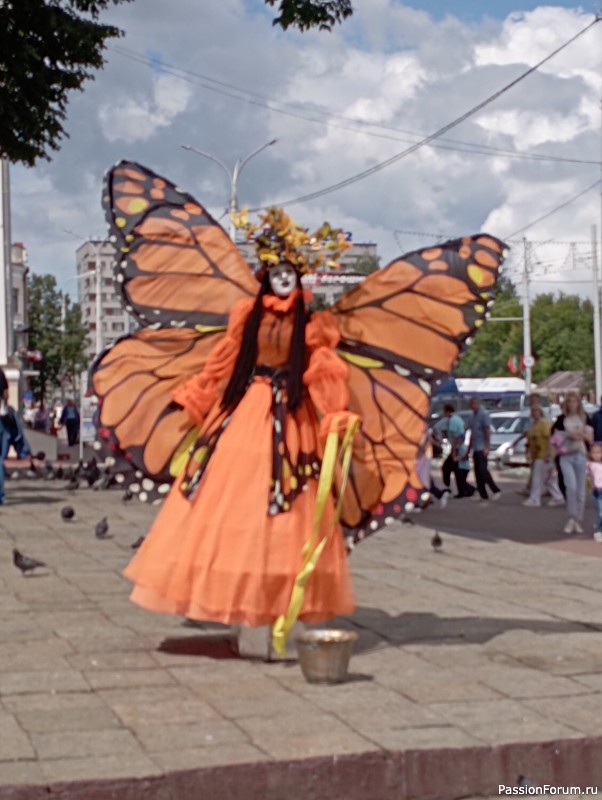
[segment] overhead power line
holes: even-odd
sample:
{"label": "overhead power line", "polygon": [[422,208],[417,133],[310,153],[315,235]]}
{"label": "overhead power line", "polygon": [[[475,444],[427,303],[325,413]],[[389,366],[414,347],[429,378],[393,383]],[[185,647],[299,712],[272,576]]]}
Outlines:
{"label": "overhead power line", "polygon": [[519,229],[513,232],[508,238],[512,238],[525,231],[569,205],[602,183],[601,182],[600,178],[592,184],[563,203],[557,206],[541,216]]}
{"label": "overhead power line", "polygon": [[[388,167],[418,150],[453,129],[485,107],[489,105],[497,99],[526,78],[583,35],[602,18],[595,17],[592,22],[536,64],[499,90],[454,120],[405,150],[363,171],[322,189],[282,202],[278,202],[278,206],[287,206],[307,202],[346,187]],[[266,209],[263,205],[249,210],[254,212]]]}
{"label": "overhead power line", "polygon": [[[408,136],[417,137],[422,141],[424,134],[342,115],[328,110],[275,100],[267,96],[184,68],[178,67],[162,60],[142,54],[124,47],[115,45],[108,47],[119,55],[141,64],[157,69],[181,80],[188,82],[229,98],[267,109],[274,112],[323,126],[392,141],[413,142]],[[600,162],[594,159],[573,158],[541,153],[519,152],[480,143],[451,139],[442,139],[432,147],[439,149],[488,157],[499,157],[521,160],[568,163],[599,166]],[[344,125],[332,122],[333,118],[348,123]],[[387,133],[377,133],[373,128],[391,132]],[[320,115],[326,119],[317,119],[312,115]],[[406,134],[394,136],[390,133]]]}

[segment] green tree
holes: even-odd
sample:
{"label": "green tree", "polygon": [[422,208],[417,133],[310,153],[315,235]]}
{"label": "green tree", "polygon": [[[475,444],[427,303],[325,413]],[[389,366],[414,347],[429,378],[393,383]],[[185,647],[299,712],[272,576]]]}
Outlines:
{"label": "green tree", "polygon": [[69,295],[64,296],[64,329],[62,339],[62,378],[71,380],[71,385],[75,387],[79,374],[88,367],[88,361],[85,355],[85,350],[88,343],[87,330],[83,324],[80,304],[71,302]]}
{"label": "green tree", "polygon": [[322,30],[331,30],[334,24],[341,22],[352,15],[353,11],[351,0],[264,0],[270,6],[274,6],[278,3],[279,16],[274,20],[274,25],[279,25],[285,30],[290,27],[296,27],[301,31],[316,27]]}
{"label": "green tree", "polygon": [[43,400],[46,396],[48,385],[57,385],[61,373],[62,359],[61,347],[62,343],[61,324],[61,295],[58,290],[54,276],[50,275],[37,275],[33,274],[29,287],[29,321],[31,328],[29,336],[29,347],[33,350],[39,350],[43,357],[39,365],[39,374],[33,381],[34,392]]}
{"label": "green tree", "polygon": [[354,267],[353,271],[362,274],[367,275],[377,271],[380,267],[380,257],[371,255],[364,255],[359,258]]}
{"label": "green tree", "polygon": [[67,135],[64,129],[68,94],[72,90],[81,90],[83,83],[93,76],[93,71],[104,65],[103,51],[106,40],[122,35],[115,26],[101,24],[98,20],[102,9],[131,0],[3,0],[0,4],[0,155],[12,161],[33,165],[39,157],[49,159],[49,153],[58,149],[60,140]]}
{"label": "green tree", "polygon": [[542,380],[557,371],[591,371],[594,359],[593,332],[593,306],[589,300],[583,300],[577,296],[560,294],[557,298],[552,294],[542,294],[537,297],[531,307],[532,349],[537,361],[532,375],[535,381]]}
{"label": "green tree", "polygon": [[522,322],[497,322],[494,318],[511,317],[522,317],[522,309],[513,284],[502,276],[496,291],[496,298],[491,308],[491,319],[477,334],[474,341],[461,358],[455,373],[457,377],[478,377],[499,376],[509,374],[507,363],[510,356],[522,353]]}
{"label": "green tree", "polygon": [[[49,160],[51,152],[59,150],[60,141],[68,135],[64,127],[69,94],[72,90],[81,90],[85,81],[94,77],[94,71],[103,67],[105,61],[103,53],[107,41],[123,34],[118,28],[99,22],[101,12],[113,6],[133,0],[0,0],[0,157],[31,166],[40,158]],[[285,29],[295,27],[302,31],[316,27],[327,30],[352,14],[351,0],[263,0],[269,7],[278,4],[278,14],[273,23]]]}
{"label": "green tree", "polygon": [[59,386],[66,373],[75,377],[87,364],[84,354],[87,332],[82,323],[80,306],[72,303],[69,297],[58,290],[54,276],[33,274],[29,286],[29,322],[31,329],[29,336],[29,350],[39,350],[42,354],[43,358],[39,366],[39,374],[32,382],[34,391],[39,398],[44,400],[48,393],[48,388]]}
{"label": "green tree", "polygon": [[[572,295],[541,294],[536,297],[530,308],[532,347],[536,362],[533,372],[534,381],[541,381],[555,372],[567,370],[590,372],[593,364],[593,308],[591,302]],[[474,342],[460,360],[456,373],[457,377],[482,377],[511,375],[507,360],[512,356],[520,356],[523,352],[523,322],[494,322],[496,317],[522,317],[522,306],[511,283],[502,279],[499,284],[495,302],[492,308],[492,319],[477,335]]]}

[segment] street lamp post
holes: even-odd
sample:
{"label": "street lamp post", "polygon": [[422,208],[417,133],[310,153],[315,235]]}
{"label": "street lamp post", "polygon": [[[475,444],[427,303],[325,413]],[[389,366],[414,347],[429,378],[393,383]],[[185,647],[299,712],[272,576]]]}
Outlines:
{"label": "street lamp post", "polygon": [[198,155],[208,158],[218,164],[227,175],[230,185],[230,195],[229,210],[230,214],[229,233],[231,240],[235,242],[236,234],[236,227],[234,221],[233,214],[238,211],[237,187],[240,174],[244,166],[254,157],[267,148],[275,144],[277,140],[273,139],[255,150],[243,159],[238,159],[232,172],[223,161],[209,153],[189,145],[180,145],[184,149],[193,152]]}

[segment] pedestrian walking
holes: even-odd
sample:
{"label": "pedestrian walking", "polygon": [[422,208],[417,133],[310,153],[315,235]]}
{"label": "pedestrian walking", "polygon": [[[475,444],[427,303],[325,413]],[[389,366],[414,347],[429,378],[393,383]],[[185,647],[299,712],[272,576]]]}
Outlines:
{"label": "pedestrian walking", "polygon": [[468,446],[463,442],[457,446],[455,458],[456,468],[456,477],[458,492],[456,498],[472,497],[476,491],[475,487],[468,483],[468,478],[471,466],[468,454]]}
{"label": "pedestrian walking", "polygon": [[73,399],[68,399],[64,407],[59,420],[59,425],[66,428],[68,444],[70,447],[77,444],[79,437],[80,419],[80,415]]}
{"label": "pedestrian walking", "polygon": [[563,404],[563,414],[559,416],[555,423],[555,430],[550,440],[557,456],[565,485],[568,519],[564,528],[564,534],[583,533],[582,523],[584,514],[586,487],[587,444],[592,442],[593,434],[579,396],[576,392],[569,392]]}
{"label": "pedestrian walking", "polygon": [[597,441],[592,444],[590,449],[589,460],[587,466],[587,472],[590,478],[596,515],[595,519],[593,537],[596,542],[602,543],[602,442]]}
{"label": "pedestrian walking", "polygon": [[[431,431],[427,430],[422,438],[418,456],[416,462],[416,473],[427,490],[432,497],[439,501],[439,507],[445,510],[450,494],[450,489],[446,488],[442,489],[438,487],[432,478],[431,469],[431,464],[433,452],[433,436]],[[428,498],[423,506],[418,506],[416,510],[421,510],[429,504],[431,498]]]}
{"label": "pedestrian walking", "polygon": [[465,435],[465,428],[463,420],[459,415],[455,413],[455,406],[451,403],[446,403],[443,408],[444,418],[437,427],[437,432],[445,435],[451,448],[449,453],[442,465],[441,469],[444,486],[449,490],[451,486],[451,474],[455,476],[458,495],[461,495],[457,471],[458,467],[457,449],[460,444],[464,443]]}
{"label": "pedestrian walking", "polygon": [[[593,429],[593,438],[595,443],[602,442],[602,404],[597,411],[593,413],[591,420],[591,424]],[[599,401],[602,403],[602,396]]]}
{"label": "pedestrian walking", "polygon": [[473,464],[478,493],[481,500],[486,502],[489,498],[487,487],[492,491],[492,500],[498,500],[501,492],[492,477],[487,464],[490,447],[490,432],[491,428],[489,415],[481,407],[479,397],[471,397],[470,402],[470,408],[474,412],[468,423],[468,427],[470,431],[470,438],[468,446],[468,452],[473,454]]}
{"label": "pedestrian walking", "polygon": [[547,506],[557,506],[564,505],[564,499],[557,484],[556,473],[552,461],[549,444],[551,433],[551,425],[544,417],[542,408],[538,405],[533,405],[531,411],[531,425],[527,432],[527,446],[531,464],[531,484],[529,497],[523,502],[523,506],[532,506],[537,507],[541,506],[541,498],[545,487],[549,493],[551,498]]}
{"label": "pedestrian walking", "polygon": [[4,371],[0,368],[0,505],[5,505],[5,499],[4,487],[5,481],[5,470],[4,461],[7,455],[10,446],[9,439],[9,433],[4,424],[9,412],[8,402],[9,392],[9,385]]}
{"label": "pedestrian walking", "polygon": [[[533,463],[531,462],[529,469],[529,474],[526,485],[521,489],[517,490],[517,493],[528,498],[531,494],[532,482],[532,477]],[[528,395],[527,401],[531,411],[537,407],[542,408],[541,401],[541,394],[534,392]],[[524,439],[527,438],[528,432],[528,428],[510,445],[516,450],[517,445]]]}

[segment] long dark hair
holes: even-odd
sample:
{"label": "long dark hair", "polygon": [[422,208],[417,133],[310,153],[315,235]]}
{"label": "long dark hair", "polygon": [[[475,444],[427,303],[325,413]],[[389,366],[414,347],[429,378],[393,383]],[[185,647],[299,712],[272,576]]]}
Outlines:
{"label": "long dark hair", "polygon": [[[245,324],[241,346],[232,376],[226,387],[222,402],[222,408],[233,408],[240,402],[246,391],[254,368],[256,364],[258,345],[258,333],[263,311],[263,297],[272,292],[267,269],[262,276],[260,289],[253,307]],[[287,406],[290,411],[298,408],[302,401],[303,383],[303,374],[305,370],[307,356],[305,340],[305,328],[309,318],[302,292],[299,292],[294,308],[294,320],[288,362],[289,372],[287,378]],[[299,275],[297,273],[297,288],[301,288]]]}

